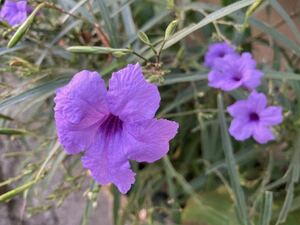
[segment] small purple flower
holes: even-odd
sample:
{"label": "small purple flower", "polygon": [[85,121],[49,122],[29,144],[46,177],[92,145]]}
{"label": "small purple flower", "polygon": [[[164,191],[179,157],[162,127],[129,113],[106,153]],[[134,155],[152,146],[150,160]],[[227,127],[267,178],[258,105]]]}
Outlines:
{"label": "small purple flower", "polygon": [[237,55],[237,54],[232,46],[225,42],[221,42],[219,43],[215,43],[209,46],[207,53],[205,55],[205,66],[209,68],[213,68],[216,61],[216,60],[221,59],[228,55]]}
{"label": "small purple flower", "polygon": [[266,143],[271,140],[274,140],[275,138],[271,130],[271,127],[281,123],[283,119],[282,112],[282,107],[278,106],[271,106],[267,107],[267,99],[264,94],[253,91],[246,100],[240,100],[235,103],[227,108],[228,111],[233,118],[229,130],[230,134],[237,140],[242,141],[249,138],[251,135],[258,143],[262,144]]}
{"label": "small purple flower", "polygon": [[27,18],[28,10],[31,8],[27,6],[27,0],[6,0],[4,3],[0,12],[0,20],[3,20],[7,22],[10,26],[14,26],[22,24]]}
{"label": "small purple flower", "polygon": [[230,91],[240,87],[243,87],[247,89],[252,90],[261,84],[261,78],[263,75],[262,71],[256,69],[256,63],[251,54],[246,52],[240,56],[236,55],[228,55],[221,59],[215,61],[215,68],[211,70],[211,71],[208,75],[209,86],[220,89],[226,91]]}
{"label": "small purple flower", "polygon": [[169,141],[176,135],[178,127],[178,123],[162,119],[155,119],[154,117],[160,102],[160,95],[156,86],[146,82],[139,64],[133,65],[129,64],[128,66],[114,73],[109,82],[109,90],[106,89],[104,81],[97,72],[92,72],[84,70],[76,74],[67,86],[57,90],[55,100],[55,118],[59,141],[63,145],[66,152],[70,154],[75,154],[84,151],[82,159],[83,166],[90,170],[92,175],[96,181],[102,185],[112,183],[116,185],[121,193],[126,193],[134,182],[135,173],[131,170],[129,160],[152,163],[166,155],[169,149]]}

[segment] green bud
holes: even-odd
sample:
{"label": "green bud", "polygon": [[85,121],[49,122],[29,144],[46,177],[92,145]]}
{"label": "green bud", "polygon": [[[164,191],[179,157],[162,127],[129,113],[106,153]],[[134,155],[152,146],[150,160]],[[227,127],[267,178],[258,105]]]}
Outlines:
{"label": "green bud", "polygon": [[167,0],[167,5],[168,9],[173,9],[175,5],[174,0]]}
{"label": "green bud", "polygon": [[129,52],[116,51],[111,53],[113,54],[113,55],[118,58],[121,57],[122,57],[128,54]]}
{"label": "green bud", "polygon": [[150,41],[147,35],[145,35],[147,34],[141,31],[139,31],[138,34],[139,39],[144,43],[148,45],[151,45]]}
{"label": "green bud", "polygon": [[24,22],[17,30],[15,34],[13,36],[8,43],[7,47],[10,48],[14,47],[22,38],[26,33],[32,24],[36,15],[41,8],[47,5],[45,4],[47,3],[42,3],[38,5],[30,15]]}
{"label": "green bud", "polygon": [[178,23],[178,20],[173,20],[167,27],[165,32],[165,36],[164,39],[166,40],[172,35],[173,35],[174,32]]}

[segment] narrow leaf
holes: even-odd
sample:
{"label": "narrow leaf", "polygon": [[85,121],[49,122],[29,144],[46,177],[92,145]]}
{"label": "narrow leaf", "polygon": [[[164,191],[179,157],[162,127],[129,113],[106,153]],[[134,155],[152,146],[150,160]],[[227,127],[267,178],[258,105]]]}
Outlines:
{"label": "narrow leaf", "polygon": [[247,211],[247,207],[244,193],[242,188],[240,184],[239,177],[240,177],[238,171],[236,167],[237,166],[235,158],[233,152],[233,150],[230,137],[228,133],[228,129],[225,116],[223,103],[223,99],[221,94],[219,94],[218,97],[219,123],[220,121],[221,130],[221,134],[224,152],[228,171],[230,180],[231,186],[233,190],[235,198],[236,206],[237,213],[240,220],[241,224],[246,225],[250,225],[250,223]]}
{"label": "narrow leaf", "polygon": [[178,20],[173,20],[167,27],[165,32],[165,36],[164,39],[166,40],[174,33],[178,23]]}
{"label": "narrow leaf", "polygon": [[31,133],[27,131],[22,129],[18,129],[4,128],[0,128],[0,135],[5,135],[9,136],[16,135],[24,135],[29,134]]}
{"label": "narrow leaf", "polygon": [[139,39],[144,43],[148,45],[151,45],[150,41],[148,37],[145,32],[141,31],[139,31],[138,34]]}
{"label": "narrow leaf", "polygon": [[129,49],[117,49],[105,47],[101,47],[85,46],[73,46],[66,49],[69,51],[75,53],[80,53],[97,54],[109,54],[117,52],[127,53],[131,53],[133,51]]}

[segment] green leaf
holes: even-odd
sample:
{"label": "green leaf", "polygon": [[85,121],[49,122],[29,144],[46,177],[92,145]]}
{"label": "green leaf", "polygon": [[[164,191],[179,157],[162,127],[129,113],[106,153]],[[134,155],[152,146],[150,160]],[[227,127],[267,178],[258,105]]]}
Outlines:
{"label": "green leaf", "polygon": [[265,0],[255,0],[255,2],[247,9],[244,21],[244,29],[246,28],[248,24],[247,25],[248,20],[253,14],[256,10],[263,2]]}
{"label": "green leaf", "polygon": [[271,220],[272,216],[272,209],[273,197],[273,193],[268,191],[266,191],[263,196],[262,203],[261,215],[259,223],[259,225],[270,225]]}
{"label": "green leaf", "polygon": [[70,77],[62,77],[36,86],[17,95],[13,96],[12,96],[1,101],[0,102],[0,110],[5,108],[9,106],[35,97],[39,97],[46,94],[53,93],[55,89],[67,83],[70,79]]}
{"label": "green leaf", "polygon": [[267,78],[273,79],[286,80],[295,80],[299,81],[300,79],[300,74],[298,74],[290,72],[275,71],[265,70],[264,73],[265,73],[264,77]]}
{"label": "green leaf", "polygon": [[148,37],[145,32],[141,31],[139,31],[138,34],[139,39],[144,43],[148,45],[151,45],[150,41]]}
{"label": "green leaf", "polygon": [[0,119],[13,121],[14,119],[11,117],[0,113]]}
{"label": "green leaf", "polygon": [[300,42],[300,34],[296,24],[283,7],[279,4],[277,0],[271,0],[269,1],[271,5],[281,16],[286,22],[293,34],[297,39],[298,42]]}
{"label": "green leaf", "polygon": [[174,34],[166,43],[164,49],[168,48],[173,45],[175,44],[190,34],[210,23],[228,15],[232,13],[250,5],[254,3],[255,0],[242,0],[227,6],[216,11],[210,14],[203,19],[201,21],[194,25],[192,25],[181,30]]}
{"label": "green leaf", "polygon": [[73,46],[66,49],[69,51],[75,53],[80,53],[97,54],[104,54],[119,53],[127,54],[132,52],[132,50],[128,49],[117,49],[105,47],[101,47],[85,46]]}
{"label": "green leaf", "polygon": [[0,126],[0,135],[5,135],[9,136],[16,135],[26,135],[31,133],[27,131],[22,129],[17,129],[5,128],[1,128]]}
{"label": "green leaf", "polygon": [[269,35],[280,44],[285,47],[290,49],[291,50],[296,54],[299,56],[300,56],[300,46],[285,35],[279,32],[275,29],[271,27],[271,26],[252,17],[248,20],[251,25],[256,27],[256,28]]}
{"label": "green leaf", "polygon": [[165,40],[166,40],[174,33],[176,28],[178,24],[178,20],[173,20],[167,27],[165,33],[164,41]]}
{"label": "green leaf", "polygon": [[98,7],[100,10],[101,15],[103,20],[104,20],[105,27],[108,34],[109,35],[110,43],[112,47],[116,47],[117,45],[117,33],[115,27],[113,23],[113,21],[110,17],[110,11],[106,4],[104,0],[97,0],[95,1],[98,6]]}
{"label": "green leaf", "polygon": [[1,195],[0,196],[0,202],[4,202],[8,201],[14,197],[15,196],[27,190],[33,186],[36,182],[37,181],[31,181],[27,183],[16,188]]}
{"label": "green leaf", "polygon": [[[199,199],[207,208],[200,209],[199,208],[194,198],[192,197],[188,200],[187,204],[182,213],[182,224],[205,225],[239,225],[234,210],[234,205],[229,195],[226,191],[225,187],[221,187],[216,190],[209,192],[200,193],[198,196]],[[212,214],[211,215],[209,210],[208,212],[207,209],[212,208],[224,216],[224,221],[216,221]]]}
{"label": "green leaf", "polygon": [[234,155],[230,137],[228,131],[228,129],[224,111],[223,100],[222,96],[220,93],[218,96],[218,102],[219,120],[221,128],[222,145],[223,147],[224,152],[231,185],[235,198],[236,207],[237,213],[239,217],[240,223],[246,225],[250,225],[245,197],[243,190],[240,184],[239,175],[238,171],[236,167],[236,161]]}
{"label": "green leaf", "polygon": [[159,86],[165,86],[174,84],[178,83],[187,82],[198,81],[203,80],[207,80],[207,74],[205,73],[195,73],[191,74],[171,74],[168,76],[166,78],[162,84],[159,84]]}

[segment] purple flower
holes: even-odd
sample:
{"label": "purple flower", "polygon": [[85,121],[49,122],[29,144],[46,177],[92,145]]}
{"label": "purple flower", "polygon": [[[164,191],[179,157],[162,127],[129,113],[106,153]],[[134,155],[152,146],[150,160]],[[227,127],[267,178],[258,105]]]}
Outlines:
{"label": "purple flower", "polygon": [[282,108],[279,106],[271,106],[267,107],[267,99],[264,94],[253,91],[249,96],[247,100],[240,100],[235,103],[227,108],[228,111],[233,118],[229,130],[230,134],[237,140],[242,141],[252,136],[258,143],[263,144],[275,139],[270,127],[281,123],[283,119],[282,112]]}
{"label": "purple flower", "polygon": [[121,193],[126,193],[135,181],[135,173],[131,170],[129,160],[152,163],[167,154],[169,147],[169,141],[176,135],[178,127],[178,123],[162,119],[155,119],[154,117],[160,102],[160,95],[156,86],[146,82],[139,64],[134,65],[130,65],[114,73],[109,82],[109,89],[106,90],[105,83],[98,73],[84,70],[76,74],[68,85],[58,90],[55,99],[55,117],[59,140],[64,147],[65,151],[70,154],[75,154],[83,151],[84,155],[82,159],[83,166],[89,169],[95,180],[102,185],[112,183],[116,185]]}
{"label": "purple flower", "polygon": [[209,46],[207,53],[205,55],[205,66],[209,68],[213,68],[216,61],[216,60],[221,59],[228,55],[237,55],[237,54],[232,46],[225,42],[221,42],[219,43],[215,43]]}
{"label": "purple flower", "polygon": [[0,19],[6,21],[10,26],[14,26],[22,24],[27,18],[28,10],[31,8],[27,6],[27,0],[6,0],[4,3],[0,12]]}
{"label": "purple flower", "polygon": [[256,63],[251,54],[249,53],[244,53],[240,56],[236,55],[228,55],[221,59],[215,61],[215,68],[211,70],[211,71],[208,75],[209,86],[220,89],[226,91],[230,91],[240,87],[243,87],[252,90],[261,84],[261,78],[264,74],[262,72],[256,69]]}

